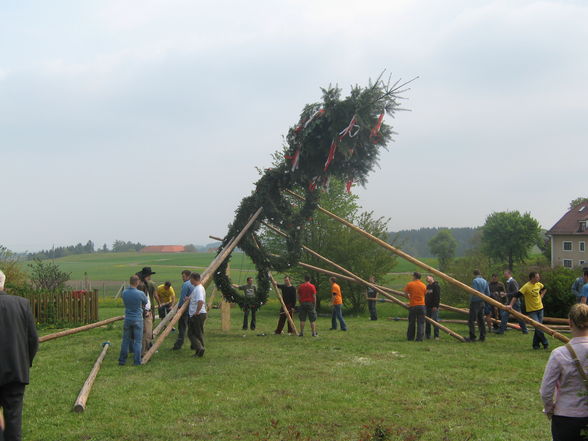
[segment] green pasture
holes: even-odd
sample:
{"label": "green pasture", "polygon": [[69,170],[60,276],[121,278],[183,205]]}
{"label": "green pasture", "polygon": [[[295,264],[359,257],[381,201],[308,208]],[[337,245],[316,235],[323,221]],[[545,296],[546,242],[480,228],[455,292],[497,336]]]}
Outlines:
{"label": "green pasture", "polygon": [[[405,341],[406,322],[390,321],[385,317],[406,316],[406,312],[388,304],[378,304],[380,320],[372,322],[366,316],[346,317],[350,331],[329,331],[330,317],[320,316],[318,322],[319,338],[272,335],[279,310],[274,300],[259,311],[257,331],[240,331],[241,314],[238,308],[232,309],[232,331],[220,332],[219,310],[212,310],[206,323],[206,355],[201,359],[193,357],[187,345],[180,351],[170,351],[175,335],[170,335],[148,365],[139,367],[117,365],[123,323],[42,343],[31,373],[31,382],[26,391],[23,426],[25,439],[33,441],[184,440],[478,440],[549,440],[549,421],[542,415],[538,389],[549,352],[531,350],[531,336],[510,331],[504,336],[490,335],[485,343],[464,344],[442,333],[440,341],[410,342]],[[76,414],[70,410],[100,350],[100,344],[108,340],[113,343],[96,381],[85,414]],[[101,318],[122,314],[120,300],[106,299],[101,302]],[[466,325],[448,325],[465,336]]]}

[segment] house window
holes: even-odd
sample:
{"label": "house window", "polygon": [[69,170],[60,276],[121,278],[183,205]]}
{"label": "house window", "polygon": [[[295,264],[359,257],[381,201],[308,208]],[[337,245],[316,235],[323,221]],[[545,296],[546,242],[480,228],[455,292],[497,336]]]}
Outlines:
{"label": "house window", "polygon": [[570,241],[564,241],[563,244],[563,251],[572,251],[572,242]]}
{"label": "house window", "polygon": [[584,241],[580,241],[579,244],[579,250],[580,252],[584,252],[585,250],[585,243]]}
{"label": "house window", "polygon": [[563,267],[568,268],[572,268],[573,263],[571,259],[563,259]]}
{"label": "house window", "polygon": [[584,260],[580,260],[579,263],[580,266],[585,265],[585,261]]}
{"label": "house window", "polygon": [[584,221],[579,221],[579,232],[584,232],[586,229],[586,223],[588,222]]}

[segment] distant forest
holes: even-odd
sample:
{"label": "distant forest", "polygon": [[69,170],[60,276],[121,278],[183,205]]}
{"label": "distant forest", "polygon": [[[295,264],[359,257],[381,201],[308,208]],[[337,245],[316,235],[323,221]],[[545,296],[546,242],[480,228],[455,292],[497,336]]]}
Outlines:
{"label": "distant forest", "polygon": [[464,228],[444,228],[424,228],[408,230],[403,230],[396,232],[390,232],[389,235],[390,242],[409,254],[415,257],[434,257],[429,250],[428,243],[439,231],[445,229],[449,230],[457,241],[456,253],[456,257],[464,256],[467,251],[473,247],[479,238],[480,232],[480,228],[462,227]]}

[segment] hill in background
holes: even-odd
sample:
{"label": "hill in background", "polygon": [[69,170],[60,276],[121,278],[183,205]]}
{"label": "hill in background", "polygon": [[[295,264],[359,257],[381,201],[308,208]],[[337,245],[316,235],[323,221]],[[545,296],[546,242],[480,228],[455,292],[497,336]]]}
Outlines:
{"label": "hill in background", "polygon": [[389,241],[394,244],[409,254],[416,257],[433,257],[428,246],[428,242],[441,230],[445,229],[449,230],[457,241],[456,253],[456,257],[462,256],[477,243],[480,232],[480,228],[465,227],[457,228],[450,228],[437,227],[433,228],[424,228],[398,231],[389,233]]}

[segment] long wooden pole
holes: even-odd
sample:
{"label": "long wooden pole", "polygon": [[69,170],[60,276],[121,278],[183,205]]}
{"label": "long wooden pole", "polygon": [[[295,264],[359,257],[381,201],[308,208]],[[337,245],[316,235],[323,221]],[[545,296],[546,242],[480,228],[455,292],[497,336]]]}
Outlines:
{"label": "long wooden pole", "polygon": [[156,337],[161,331],[169,322],[172,319],[176,312],[178,308],[178,304],[176,301],[176,303],[168,313],[160,322],[157,326],[153,331],[153,336]]}
{"label": "long wooden pole", "polygon": [[[229,257],[233,250],[257,219],[263,210],[261,206],[253,215],[237,236],[230,241],[227,245],[216,257],[204,271],[201,276],[201,284],[206,285],[212,275],[225,260]],[[146,364],[156,352],[172,329],[187,309],[190,302],[185,301],[183,305],[179,308],[167,327],[160,334],[152,346],[144,355],[141,362],[142,364]]]}
{"label": "long wooden pole", "polygon": [[[409,306],[400,300],[394,297],[377,286],[361,278],[350,271],[332,261],[309,248],[305,246],[301,247],[310,254],[331,265],[353,278],[363,285],[370,287],[395,303],[409,310]],[[464,337],[437,322],[429,317],[425,316],[425,320],[462,342],[466,341]],[[287,235],[277,228],[264,222],[263,224],[278,234],[287,237]]]}
{"label": "long wooden pole", "polygon": [[[319,272],[346,280],[355,283],[360,283],[351,277],[332,271],[302,262],[298,262],[298,266],[299,265],[313,271]],[[440,309],[441,309],[466,315],[469,315],[469,309],[458,308],[447,304],[440,303]],[[377,285],[382,289],[390,294],[399,295],[403,297],[408,297],[406,293],[381,285]],[[508,327],[518,330],[521,329],[517,326],[510,323],[506,323]],[[492,317],[492,321],[496,323],[500,323],[500,320],[493,319]]]}
{"label": "long wooden pole", "polygon": [[85,410],[88,397],[97,375],[100,369],[102,362],[105,357],[106,353],[111,345],[111,342],[105,342],[102,344],[103,348],[93,367],[80,392],[75,402],[73,409],[76,412],[82,412]]}
{"label": "long wooden pole", "polygon": [[84,331],[98,327],[103,326],[116,321],[123,320],[125,316],[118,316],[90,324],[79,327],[66,330],[51,334],[46,335],[39,338],[40,343],[44,342],[69,335]]}
{"label": "long wooden pole", "polygon": [[[480,292],[452,277],[426,264],[404,252],[394,247],[388,243],[374,236],[362,229],[344,219],[317,205],[317,209],[323,213],[353,230],[397,255],[414,264],[458,287],[470,294],[481,298],[486,302],[502,310],[508,311],[512,315],[521,320],[565,343],[570,342],[567,337],[515,310],[506,306],[492,298]],[[298,199],[304,201],[303,197],[289,190],[284,190],[289,194]]]}

